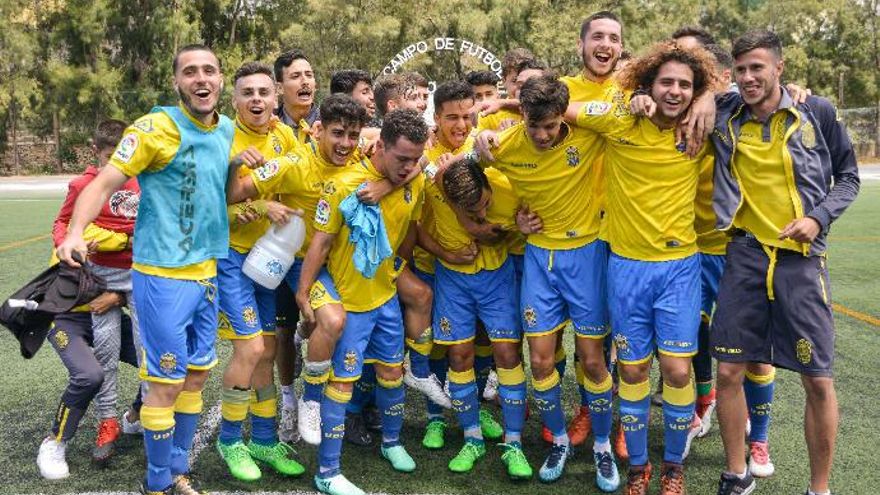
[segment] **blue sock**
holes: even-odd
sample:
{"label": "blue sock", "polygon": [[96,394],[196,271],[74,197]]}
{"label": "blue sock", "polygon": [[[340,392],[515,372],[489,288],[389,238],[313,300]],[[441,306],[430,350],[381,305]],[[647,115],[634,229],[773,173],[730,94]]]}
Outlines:
{"label": "blue sock", "polygon": [[753,376],[747,373],[744,382],[744,391],[749,413],[749,417],[751,424],[751,429],[748,440],[751,442],[767,442],[771,418],[773,398],[775,389],[775,371],[771,375],[763,376]]}
{"label": "blue sock", "polygon": [[593,383],[586,377],[580,387],[586,392],[588,406],[590,411],[592,430],[594,437],[596,443],[604,444],[610,441],[610,435],[612,427],[612,379],[610,373],[602,383]]}
{"label": "blue sock", "polygon": [[303,401],[309,401],[322,402],[323,391],[326,383],[312,383],[308,381],[304,380],[303,383]]}
{"label": "blue sock", "polygon": [[319,475],[328,475],[339,471],[341,452],[344,435],[344,427],[346,404],[351,398],[351,393],[342,392],[331,386],[327,386],[324,396],[321,402],[321,421],[322,439],[318,449]]}
{"label": "blue sock", "polygon": [[242,440],[242,421],[233,421],[225,419],[221,419],[218,436],[219,442],[225,445],[229,445]]}
{"label": "blue sock", "polygon": [[693,419],[695,408],[695,390],[692,381],[680,388],[676,388],[664,382],[663,387],[664,447],[664,461],[669,463],[682,464],[684,451],[686,446],[689,427]]}
{"label": "blue sock", "polygon": [[252,391],[249,404],[249,412],[251,420],[251,441],[256,444],[267,446],[275,445],[278,441],[276,426],[277,400],[277,390],[274,384],[271,384],[258,390]]}
{"label": "blue sock", "polygon": [[171,459],[171,471],[173,475],[185,474],[189,472],[189,452],[192,446],[194,438],[198,425],[199,414],[192,414],[177,412],[175,414],[175,429],[173,439],[174,446]]}
{"label": "blue sock", "polygon": [[650,408],[650,385],[647,380],[640,384],[628,384],[620,380],[619,405],[621,422],[623,426],[626,444],[630,459],[630,466],[645,466],[648,462],[648,452],[647,448],[648,438],[648,420]]}
{"label": "blue sock", "polygon": [[[438,379],[442,383],[446,382],[448,366],[447,361],[445,357],[441,359],[429,359],[429,366],[431,371]],[[426,408],[429,418],[433,417],[442,416],[444,415],[444,408],[430,400],[427,400],[426,404]]]}
{"label": "blue sock", "polygon": [[561,407],[561,390],[559,376],[554,368],[553,374],[542,380],[536,380],[533,376],[534,396],[544,425],[550,430],[554,437],[561,437],[567,435],[565,421],[564,413]]}
{"label": "blue sock", "polygon": [[456,372],[452,370],[448,371],[450,397],[461,427],[468,434],[480,430],[479,417],[479,401],[477,396],[478,390],[475,378],[475,370],[471,369],[463,372]]}
{"label": "blue sock", "polygon": [[399,380],[392,382],[387,382],[383,380],[379,380],[375,393],[376,403],[382,415],[382,433],[383,445],[387,447],[398,444],[404,418],[405,390],[403,386],[402,376]]}
{"label": "blue sock", "polygon": [[144,405],[141,410],[141,420],[144,427],[144,443],[147,465],[145,482],[147,490],[154,491],[162,491],[172,484],[171,465],[171,457],[173,448],[174,420],[173,407],[163,408],[153,407]]}
{"label": "blue sock", "polygon": [[410,360],[410,370],[413,375],[418,378],[426,378],[430,376],[431,372],[428,355],[424,355],[411,349],[409,354]]}
{"label": "blue sock", "polygon": [[505,434],[504,439],[505,443],[520,442],[525,421],[527,389],[522,364],[511,370],[498,368],[499,384],[499,394],[501,401],[502,414]]}
{"label": "blue sock", "polygon": [[262,445],[273,445],[278,442],[276,428],[276,422],[274,417],[264,417],[252,414],[251,417],[251,439],[254,443]]}

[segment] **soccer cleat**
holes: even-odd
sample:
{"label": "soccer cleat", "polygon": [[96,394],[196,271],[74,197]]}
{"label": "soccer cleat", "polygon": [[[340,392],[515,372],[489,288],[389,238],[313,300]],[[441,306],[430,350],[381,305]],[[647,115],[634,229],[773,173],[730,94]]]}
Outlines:
{"label": "soccer cleat", "polygon": [[100,463],[107,462],[113,454],[115,450],[115,444],[119,437],[121,432],[120,424],[115,417],[101,420],[98,427],[98,431],[96,439],[96,444],[92,454],[93,461]]}
{"label": "soccer cleat", "polygon": [[318,491],[330,495],[365,495],[365,492],[352,483],[340,473],[327,478],[323,478],[318,475],[314,476],[314,484]]}
{"label": "soccer cleat", "polygon": [[123,434],[130,435],[143,435],[143,428],[139,420],[131,421],[129,419],[129,415],[130,411],[126,411],[122,416],[121,427]]}
{"label": "soccer cleat", "polygon": [[174,484],[170,485],[163,490],[157,491],[147,490],[145,482],[142,482],[139,488],[139,493],[142,495],[174,495]]}
{"label": "soccer cleat", "polygon": [[713,386],[709,395],[697,398],[696,405],[696,413],[699,417],[701,421],[701,430],[697,437],[701,438],[705,437],[711,430],[711,417],[716,405],[716,390]]}
{"label": "soccer cleat", "polygon": [[683,466],[679,464],[665,463],[663,465],[663,473],[661,477],[661,488],[660,495],[683,495],[686,493]]}
{"label": "soccer cleat", "polygon": [[472,470],[476,461],[481,458],[486,454],[486,449],[483,441],[471,439],[467,439],[459,452],[448,464],[449,469],[453,472],[460,473],[466,473]]}
{"label": "soccer cleat", "polygon": [[717,495],[749,495],[755,490],[756,484],[752,475],[746,470],[745,478],[740,478],[733,474],[727,473],[723,473],[720,480]]}
{"label": "soccer cleat", "polygon": [[415,462],[402,445],[398,444],[389,447],[381,446],[381,455],[390,462],[395,470],[400,472],[409,473],[414,471],[416,467]]}
{"label": "soccer cleat", "polygon": [[775,471],[775,467],[770,459],[769,452],[769,446],[767,442],[756,442],[750,442],[750,451],[748,467],[749,472],[756,478],[764,478],[772,476]]}
{"label": "soccer cleat", "polygon": [[579,406],[577,412],[569,424],[567,432],[571,443],[574,446],[579,446],[585,442],[591,430],[591,419],[589,409],[587,406]]}
{"label": "soccer cleat", "polygon": [[282,407],[281,412],[281,418],[279,424],[277,433],[280,441],[290,444],[298,442],[300,438],[298,427],[298,416],[296,404],[295,402],[293,407]]}
{"label": "soccer cleat", "polygon": [[685,446],[683,453],[682,460],[686,459],[688,457],[692,444],[693,440],[698,437],[700,432],[702,431],[702,426],[700,418],[698,415],[694,414],[691,424],[689,428]]}
{"label": "soccer cleat", "polygon": [[620,487],[620,478],[618,469],[613,456],[610,452],[595,452],[594,450],[593,454],[596,471],[596,483],[598,488],[604,492],[614,492]]}
{"label": "soccer cleat", "polygon": [[249,449],[243,442],[239,441],[227,446],[218,440],[217,447],[221,457],[226,463],[232,476],[241,481],[254,481],[261,478],[261,471],[252,458]]}
{"label": "soccer cleat", "polygon": [[306,443],[316,446],[320,444],[321,440],[321,431],[320,402],[316,401],[306,401],[301,398],[298,401],[298,428],[300,436]]}
{"label": "soccer cleat", "polygon": [[539,479],[543,482],[548,483],[557,481],[562,476],[567,459],[572,455],[572,450],[570,444],[554,444],[551,448],[550,453],[539,470]]}
{"label": "soccer cleat", "polygon": [[373,432],[381,432],[382,426],[382,416],[377,407],[373,406],[365,406],[362,413],[366,429]]}
{"label": "soccer cleat", "polygon": [[624,492],[625,495],[646,495],[648,492],[648,486],[650,482],[652,471],[652,467],[650,463],[643,466],[630,466],[628,476],[627,483]]}
{"label": "soccer cleat", "polygon": [[362,414],[353,414],[347,413],[345,419],[345,424],[344,439],[350,443],[361,446],[366,446],[372,444],[372,436],[366,427],[364,419]]}
{"label": "soccer cleat", "polygon": [[424,394],[430,400],[436,404],[448,409],[452,408],[451,400],[447,392],[444,391],[443,385],[435,375],[431,373],[428,377],[422,378],[416,377],[408,367],[404,375],[404,382],[407,386],[416,390]]}
{"label": "soccer cleat", "polygon": [[174,495],[208,495],[207,491],[203,489],[197,479],[190,474],[179,475],[173,477],[173,481]]}
{"label": "soccer cleat", "polygon": [[495,370],[491,369],[488,375],[487,380],[482,396],[484,400],[489,401],[494,401],[498,396],[498,391],[499,385],[498,376]]}
{"label": "soccer cleat", "polygon": [[490,411],[481,408],[479,412],[479,421],[481,430],[483,437],[489,440],[498,440],[502,438],[504,431],[500,424],[495,420]]}
{"label": "soccer cleat", "polygon": [[65,458],[67,442],[60,442],[51,437],[47,437],[43,441],[39,449],[37,460],[40,473],[46,480],[59,480],[69,477],[69,468]]}
{"label": "soccer cleat", "polygon": [[614,446],[614,450],[617,458],[625,462],[629,460],[629,457],[625,437],[624,429],[622,424],[620,424],[618,430],[618,434],[615,439]]}
{"label": "soccer cleat", "polygon": [[553,435],[551,431],[545,425],[542,426],[541,436],[543,441],[547,443],[552,444],[553,442]]}
{"label": "soccer cleat", "polygon": [[498,446],[505,450],[501,458],[507,469],[509,477],[514,480],[526,480],[532,477],[533,471],[525,455],[519,442],[512,442],[510,443],[503,443]]}
{"label": "soccer cleat", "polygon": [[440,449],[444,447],[445,443],[445,431],[447,427],[446,421],[442,419],[430,419],[426,427],[426,431],[421,444],[426,448],[431,449]]}
{"label": "soccer cleat", "polygon": [[290,445],[280,441],[272,445],[263,445],[250,441],[248,447],[251,458],[268,464],[278,473],[289,476],[298,476],[304,473],[305,469],[302,465],[293,458],[296,453]]}

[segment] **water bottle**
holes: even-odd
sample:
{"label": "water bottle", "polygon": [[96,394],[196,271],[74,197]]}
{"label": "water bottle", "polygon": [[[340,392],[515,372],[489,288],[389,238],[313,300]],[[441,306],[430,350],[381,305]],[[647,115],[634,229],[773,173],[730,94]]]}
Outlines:
{"label": "water bottle", "polygon": [[288,223],[283,225],[272,224],[265,234],[257,240],[247,257],[242,267],[242,272],[254,281],[267,289],[274,290],[282,281],[292,265],[295,255],[301,247],[305,238],[305,226],[303,220],[298,216],[292,215]]}

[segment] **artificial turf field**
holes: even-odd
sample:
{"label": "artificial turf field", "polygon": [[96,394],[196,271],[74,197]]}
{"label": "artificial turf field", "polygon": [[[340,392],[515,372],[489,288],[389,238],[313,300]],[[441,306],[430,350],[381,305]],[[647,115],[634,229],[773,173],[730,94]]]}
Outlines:
{"label": "artificial turf field", "polygon": [[[838,335],[836,375],[841,417],[832,483],[835,494],[867,494],[876,492],[876,451],[880,437],[874,427],[880,423],[876,377],[880,375],[880,297],[880,181],[865,181],[859,199],[834,226],[828,255]],[[46,435],[66,381],[66,370],[47,343],[31,361],[21,358],[17,342],[7,330],[0,331],[0,362],[4,371],[0,378],[0,494],[70,493],[135,491],[143,475],[144,461],[142,442],[138,436],[124,436],[109,467],[101,469],[90,464],[90,453],[96,434],[94,417],[87,415],[67,452],[72,477],[61,482],[47,482],[40,477],[35,461],[39,444]],[[549,487],[535,480],[518,484],[507,480],[498,450],[489,446],[488,454],[469,476],[450,473],[445,465],[462,444],[460,429],[450,427],[445,449],[431,452],[421,447],[424,399],[408,393],[407,415],[402,438],[418,465],[416,472],[408,475],[393,471],[375,447],[344,446],[342,465],[348,478],[369,492],[455,494],[504,494],[531,495],[537,490],[576,494],[600,493],[595,487],[591,457],[581,447],[570,461],[563,479]],[[51,244],[48,234],[62,198],[0,194],[0,296],[5,297],[45,268]],[[774,477],[758,482],[757,494],[802,494],[810,477],[802,426],[803,392],[797,375],[781,370],[777,375],[776,398],[770,435],[771,455],[777,469]],[[247,485],[231,478],[213,446],[217,432],[203,426],[199,436],[208,440],[193,467],[208,489],[219,492],[277,492],[312,491],[311,475],[316,471],[316,449],[302,444],[295,446],[308,474],[299,479],[286,479],[266,469],[261,480]],[[714,494],[724,459],[716,421],[709,436],[695,441],[686,468],[688,492],[692,494]],[[548,450],[540,440],[538,415],[535,409],[524,433],[525,450],[536,473]],[[659,409],[653,408],[650,436],[650,456],[655,467],[662,461],[662,433]],[[131,399],[136,389],[136,370],[120,364],[120,412]],[[218,404],[220,368],[216,369],[205,392],[206,414]],[[564,395],[570,417],[576,394],[569,364]],[[230,346],[220,343],[221,367],[228,361]],[[657,493],[659,475],[655,475],[651,491]],[[571,356],[571,337],[565,339]]]}

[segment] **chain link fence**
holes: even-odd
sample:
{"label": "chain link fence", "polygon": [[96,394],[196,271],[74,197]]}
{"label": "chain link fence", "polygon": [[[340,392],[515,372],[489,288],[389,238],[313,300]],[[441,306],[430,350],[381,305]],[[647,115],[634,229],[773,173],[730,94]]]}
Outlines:
{"label": "chain link fence", "polygon": [[843,109],[839,110],[839,117],[845,124],[857,155],[861,159],[876,158],[880,149],[880,135],[878,135],[880,116],[878,112],[880,108],[874,107],[857,108]]}

